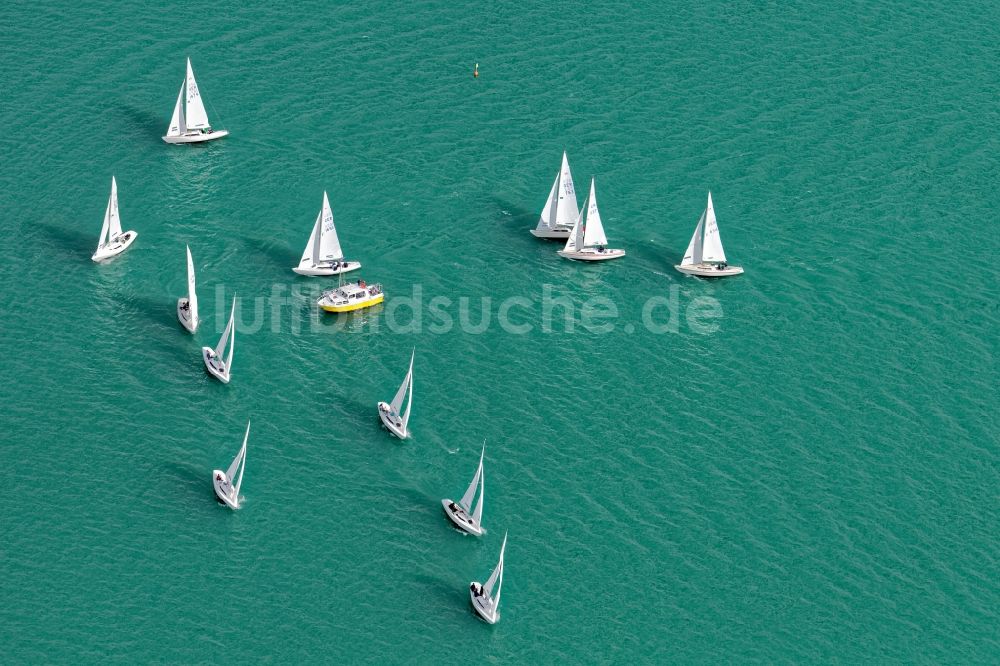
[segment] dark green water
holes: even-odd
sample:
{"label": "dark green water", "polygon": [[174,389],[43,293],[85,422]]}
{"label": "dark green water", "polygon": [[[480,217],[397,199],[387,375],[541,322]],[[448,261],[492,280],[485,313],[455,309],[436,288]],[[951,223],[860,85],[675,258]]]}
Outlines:
{"label": "dark green water", "polygon": [[[1000,10],[982,2],[780,3],[409,3],[174,6],[157,10],[93,2],[5,5],[0,65],[2,310],[0,468],[0,648],[7,661],[505,663],[995,662],[1000,651],[998,311],[997,68]],[[596,175],[605,230],[629,257],[595,267],[566,262],[530,234],[565,148],[580,190]],[[340,319],[317,316],[312,304],[321,283],[291,274],[326,188],[344,247],[390,295],[383,308]],[[748,269],[743,277],[708,284],[674,272],[711,187],[729,258]],[[212,121],[233,134],[209,146],[176,148],[162,143],[187,56],[191,56]],[[486,537],[465,538],[448,527],[438,500],[461,495],[486,439]],[[413,438],[402,445],[378,428],[375,402],[392,398],[413,346],[416,350]],[[112,174],[118,178],[123,223],[141,234],[131,250],[104,266],[91,263]],[[500,624],[488,628],[469,612],[467,584],[490,573],[505,529],[510,532]],[[232,293],[242,302],[232,384],[224,387],[204,375],[198,347],[215,344]],[[209,474],[236,453],[247,418],[253,418],[242,510],[232,513],[214,503]],[[204,325],[192,338],[175,322],[175,300],[184,292],[184,243],[192,245]],[[650,330],[642,314],[653,296],[677,303],[676,328]],[[582,327],[584,305],[611,298],[618,312],[604,332]],[[485,297],[491,317],[481,333],[459,322],[464,297],[477,324]],[[552,329],[543,325],[551,299],[563,299]],[[419,323],[401,297],[419,298]]]}

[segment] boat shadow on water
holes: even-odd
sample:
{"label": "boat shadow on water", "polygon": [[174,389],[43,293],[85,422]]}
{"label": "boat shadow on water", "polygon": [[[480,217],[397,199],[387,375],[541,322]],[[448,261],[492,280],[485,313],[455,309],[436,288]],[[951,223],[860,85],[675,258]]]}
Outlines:
{"label": "boat shadow on water", "polygon": [[91,257],[97,246],[97,240],[100,230],[100,226],[95,226],[96,231],[90,235],[74,229],[65,228],[46,222],[37,222],[33,226],[41,235],[49,239],[55,245],[54,252],[59,255],[61,259],[78,261],[82,263],[93,263]]}
{"label": "boat shadow on water", "polygon": [[413,582],[431,598],[439,599],[443,602],[442,606],[450,609],[455,613],[456,617],[468,615],[470,620],[475,620],[475,614],[470,612],[468,588],[469,581],[462,579],[462,573],[456,573],[450,578],[445,578],[429,574],[418,574],[413,577]]}
{"label": "boat shadow on water", "polygon": [[211,470],[207,471],[192,464],[172,461],[163,464],[165,475],[177,481],[179,485],[187,491],[189,498],[193,501],[208,507],[213,507],[218,500],[211,482]]}
{"label": "boat shadow on water", "polygon": [[124,298],[124,306],[146,324],[136,331],[136,335],[142,337],[144,344],[156,345],[161,351],[160,355],[163,360],[179,367],[195,364],[200,367],[202,364],[201,357],[191,351],[190,339],[191,335],[185,330],[176,317],[176,298],[160,300],[139,295],[131,295]]}
{"label": "boat shadow on water", "polygon": [[503,226],[518,230],[522,230],[526,233],[536,225],[538,221],[539,213],[531,211],[519,205],[501,198],[494,197],[493,202],[497,209],[496,216],[499,223]]}
{"label": "boat shadow on water", "polygon": [[124,118],[129,127],[140,134],[144,137],[153,137],[160,139],[167,130],[170,119],[162,117],[147,110],[142,108],[125,105],[116,107]]}
{"label": "boat shadow on water", "polygon": [[[266,257],[269,260],[277,267],[285,269],[293,276],[291,269],[299,264],[300,254],[290,249],[266,240],[249,237],[244,237],[239,240],[250,250],[253,255]],[[303,278],[309,280],[314,278]]]}

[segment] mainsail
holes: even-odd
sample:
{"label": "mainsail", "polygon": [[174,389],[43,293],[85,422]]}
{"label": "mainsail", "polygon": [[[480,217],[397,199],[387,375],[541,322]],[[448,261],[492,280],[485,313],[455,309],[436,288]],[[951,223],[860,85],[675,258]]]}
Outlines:
{"label": "mainsail", "polygon": [[[415,350],[411,354],[411,360],[408,372],[399,388],[390,405],[391,409],[395,414],[399,415],[403,423],[403,431],[406,431],[410,410],[412,403],[412,385],[413,365]],[[405,414],[401,412],[402,402],[409,388],[409,397]]]}
{"label": "mainsail", "polygon": [[714,210],[711,194],[709,191],[706,212],[704,231],[703,252],[702,262],[711,262],[726,263],[726,257],[723,248]]}
{"label": "mainsail", "polygon": [[536,228],[541,231],[558,227],[572,227],[580,212],[576,207],[577,203],[575,189],[566,153],[564,151],[560,170],[557,175]]}
{"label": "mainsail", "polygon": [[231,369],[231,361],[235,344],[235,330],[234,323],[236,299],[234,295],[231,313],[228,324],[215,349],[215,354],[221,357],[222,353],[226,350],[228,343],[228,353],[225,362],[225,369],[228,373]]}
{"label": "mainsail", "polygon": [[320,231],[320,242],[318,246],[318,258],[317,262],[328,261],[338,261],[343,259],[343,254],[334,224],[333,215],[328,198],[327,193],[324,191],[322,208],[319,227]]}
{"label": "mainsail", "polygon": [[[239,493],[245,468],[245,460],[246,450],[250,426],[250,422],[248,419],[248,423],[243,444],[239,452],[232,462],[226,473],[227,477],[234,488],[233,493],[234,498],[238,501]],[[238,476],[233,484],[234,475],[237,474],[238,469]]]}
{"label": "mainsail", "polygon": [[584,224],[584,236],[583,245],[586,247],[602,247],[607,245],[607,241],[598,209],[597,205],[595,185],[593,178],[592,180],[588,201],[586,220]]}
{"label": "mainsail", "polygon": [[[502,584],[505,548],[507,539],[506,532],[502,546],[499,560],[490,577],[484,585],[483,588],[486,594],[491,597],[495,608],[499,605]],[[498,586],[495,596],[492,592],[494,585]]]}
{"label": "mainsail", "polygon": [[198,320],[197,299],[195,281],[195,273],[193,261],[189,245],[187,251],[188,288],[188,300],[190,319],[192,326],[197,326]]}
{"label": "mainsail", "polygon": [[187,129],[199,129],[208,128],[209,124],[206,110],[196,82],[191,64],[190,57],[187,61],[186,86],[186,104],[185,117]]}
{"label": "mainsail", "polygon": [[468,488],[459,503],[466,512],[470,511],[473,499],[475,498],[477,490],[479,490],[479,499],[472,517],[478,525],[480,522],[483,508],[484,494],[484,479],[483,460],[485,445],[484,445],[477,470]]}

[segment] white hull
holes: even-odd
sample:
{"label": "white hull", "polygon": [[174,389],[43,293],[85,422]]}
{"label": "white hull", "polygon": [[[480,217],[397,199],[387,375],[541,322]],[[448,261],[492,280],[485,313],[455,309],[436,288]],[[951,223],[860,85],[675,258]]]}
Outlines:
{"label": "white hull", "polygon": [[214,350],[210,347],[202,347],[203,356],[203,360],[206,368],[209,373],[223,383],[228,384],[230,380],[230,374],[229,369],[225,367],[225,362],[214,354]]}
{"label": "white hull", "polygon": [[499,614],[496,610],[491,598],[484,596],[477,596],[475,592],[483,586],[477,582],[470,583],[470,598],[472,606],[476,613],[485,621],[490,624],[495,624],[500,618]]}
{"label": "white hull", "polygon": [[92,256],[92,261],[99,262],[110,258],[119,254],[129,247],[133,243],[137,236],[137,232],[129,230],[112,240],[103,247],[97,250]]}
{"label": "white hull", "polygon": [[572,231],[572,228],[566,227],[555,227],[557,228],[541,229],[534,229],[530,230],[530,233],[537,238],[567,240]]}
{"label": "white hull", "polygon": [[457,513],[451,508],[452,500],[448,499],[443,499],[442,505],[446,514],[457,527],[474,536],[481,536],[486,532],[483,528],[475,523],[470,516],[460,509],[460,513]]}
{"label": "white hull", "polygon": [[215,492],[219,500],[233,510],[239,509],[239,498],[232,495],[232,487],[229,480],[224,472],[220,470],[213,470],[213,484]]}
{"label": "white hull", "polygon": [[225,137],[229,134],[227,130],[218,130],[205,134],[199,132],[175,136],[166,135],[161,138],[168,144],[183,144],[204,142]]}
{"label": "white hull", "polygon": [[392,414],[389,404],[385,402],[378,402],[378,413],[383,426],[399,439],[407,439],[410,433],[403,429],[403,424],[400,418]]}
{"label": "white hull", "polygon": [[322,265],[313,267],[307,267],[297,266],[292,269],[296,274],[307,276],[332,276],[360,269],[362,264],[353,260],[348,262],[339,262],[336,268]]}
{"label": "white hull", "polygon": [[189,298],[179,298],[177,304],[177,313],[178,319],[184,328],[192,334],[196,332],[197,326],[197,322],[192,322],[190,310],[186,307],[189,301]]}
{"label": "white hull", "polygon": [[585,248],[584,250],[578,251],[569,251],[561,250],[556,253],[561,256],[568,259],[580,261],[602,261],[624,257],[626,254],[624,250],[618,249],[606,249],[602,252],[591,248]]}
{"label": "white hull", "polygon": [[709,278],[717,278],[738,275],[744,273],[744,268],[737,266],[727,266],[721,269],[718,264],[703,264],[677,265],[675,267],[678,271],[690,275]]}

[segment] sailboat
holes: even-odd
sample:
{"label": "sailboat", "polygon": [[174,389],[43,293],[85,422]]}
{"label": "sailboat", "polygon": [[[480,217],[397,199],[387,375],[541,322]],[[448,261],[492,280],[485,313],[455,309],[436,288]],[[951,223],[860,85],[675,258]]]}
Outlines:
{"label": "sailboat", "polygon": [[298,266],[292,269],[295,273],[308,276],[329,276],[356,270],[362,267],[359,261],[344,261],[344,256],[334,224],[333,216],[326,191],[324,191],[322,208],[317,217],[311,234]]}
{"label": "sailboat", "polygon": [[209,122],[204,104],[193,71],[190,58],[188,58],[185,78],[181,86],[167,133],[162,139],[169,144],[195,143],[207,141],[224,137],[228,135],[228,130],[213,130]]}
{"label": "sailboat", "polygon": [[707,206],[700,219],[680,265],[674,267],[682,273],[703,277],[722,277],[743,274],[743,267],[728,265],[725,253],[723,248],[714,210],[711,193],[709,191]]}
{"label": "sailboat", "polygon": [[[231,313],[227,326],[215,348],[207,347],[202,347],[203,360],[208,372],[222,382],[228,384],[230,380],[232,358],[235,345],[235,331],[234,320],[236,299],[234,295]],[[228,353],[223,361],[223,355],[227,350],[228,345]]]}
{"label": "sailboat", "polygon": [[195,333],[199,323],[197,298],[195,284],[195,274],[193,261],[189,246],[186,248],[187,260],[187,273],[188,295],[186,298],[179,298],[177,302],[177,315],[180,322],[189,332]]}
{"label": "sailboat", "polygon": [[484,585],[474,581],[470,585],[470,595],[473,608],[480,617],[490,624],[495,624],[500,618],[498,611],[503,578],[504,556],[507,537],[505,532],[499,560],[490,577]]}
{"label": "sailboat", "polygon": [[217,469],[213,471],[213,484],[218,499],[234,510],[240,508],[240,499],[239,494],[244,474],[246,450],[250,426],[249,419],[242,447],[225,472]]}
{"label": "sailboat", "polygon": [[[484,443],[477,470],[463,497],[457,504],[450,499],[443,499],[442,504],[447,515],[457,526],[466,532],[475,536],[480,536],[486,532],[481,523],[484,499],[484,482],[483,459],[485,447]],[[470,508],[478,490],[478,500],[474,509]]]}
{"label": "sailboat", "polygon": [[137,232],[130,230],[123,233],[120,220],[116,179],[113,175],[111,192],[105,214],[98,246],[92,257],[93,261],[98,262],[113,257],[127,249],[134,241],[137,236]]}
{"label": "sailboat", "polygon": [[531,232],[535,237],[550,239],[564,239],[569,236],[573,226],[579,215],[575,190],[565,151],[562,158],[562,165],[553,183],[549,196],[541,213],[537,226]]}
{"label": "sailboat", "polygon": [[[392,434],[401,439],[409,438],[408,423],[411,414],[412,398],[412,387],[413,365],[415,350],[411,354],[411,359],[409,369],[404,379],[391,403],[379,402],[378,407],[379,416],[383,424]],[[405,413],[401,412],[402,403],[408,392],[408,396]]]}
{"label": "sailboat", "polygon": [[586,220],[581,216],[577,218],[565,247],[557,253],[564,258],[582,261],[600,261],[624,257],[626,251],[619,249],[610,249],[606,247],[607,241],[597,204],[594,178],[592,180],[589,196],[584,207],[586,211]]}

